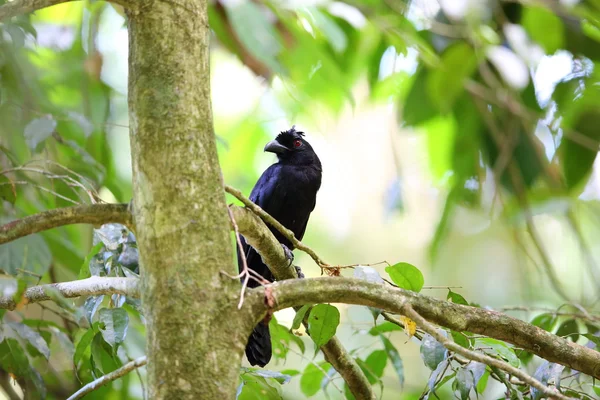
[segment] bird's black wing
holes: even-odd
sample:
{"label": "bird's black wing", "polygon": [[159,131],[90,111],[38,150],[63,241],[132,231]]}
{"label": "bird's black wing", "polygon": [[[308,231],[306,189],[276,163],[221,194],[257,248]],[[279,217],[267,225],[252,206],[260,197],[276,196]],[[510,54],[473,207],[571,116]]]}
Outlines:
{"label": "bird's black wing", "polygon": [[[280,171],[279,164],[273,164],[262,174],[253,189],[250,195],[250,199],[268,213],[272,215],[279,213],[279,207],[277,206],[283,203],[277,199],[277,179]],[[274,278],[267,266],[263,263],[262,259],[256,250],[246,243],[242,236],[243,251],[246,257],[248,268],[258,273],[265,279],[273,282]],[[238,250],[238,267],[241,271],[243,263],[239,249]],[[258,287],[259,283],[251,279],[248,284],[249,287]]]}

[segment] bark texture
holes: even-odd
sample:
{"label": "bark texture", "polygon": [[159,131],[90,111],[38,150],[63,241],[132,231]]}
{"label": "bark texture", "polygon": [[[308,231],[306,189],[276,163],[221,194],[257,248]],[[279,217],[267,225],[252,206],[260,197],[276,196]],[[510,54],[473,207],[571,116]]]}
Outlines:
{"label": "bark texture", "polygon": [[234,399],[242,353],[250,327],[240,327],[241,313],[236,308],[239,292],[239,281],[223,276],[220,271],[235,274],[229,231],[229,222],[211,117],[207,0],[148,1],[140,2],[128,10],[129,44],[129,107],[134,186],[134,216],[141,259],[142,300],[147,321],[148,399]]}

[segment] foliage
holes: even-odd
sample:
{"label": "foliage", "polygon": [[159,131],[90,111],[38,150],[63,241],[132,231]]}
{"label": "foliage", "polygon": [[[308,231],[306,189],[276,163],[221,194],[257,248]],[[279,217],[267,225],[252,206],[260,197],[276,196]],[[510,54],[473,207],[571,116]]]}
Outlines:
{"label": "foliage", "polygon": [[[490,2],[455,15],[443,8],[424,15],[421,2],[380,0],[329,2],[293,7],[278,1],[210,1],[209,15],[215,54],[231,54],[270,83],[271,101],[291,119],[319,120],[322,108],[336,116],[365,99],[357,98],[355,88],[364,83],[368,88],[368,100],[372,105],[392,104],[400,126],[425,137],[431,175],[446,196],[429,250],[433,266],[451,231],[454,218],[463,209],[479,209],[533,232],[531,214],[559,215],[578,227],[570,211],[581,205],[595,205],[580,198],[592,174],[600,140],[599,119],[600,6],[594,1],[568,2],[576,4]],[[106,70],[126,71],[101,44],[102,34],[118,35],[125,20],[119,7],[101,2],[76,2],[0,22],[0,206],[2,223],[48,209],[98,201],[129,202],[132,193],[129,160],[121,151],[127,147],[126,86]],[[116,224],[94,229],[73,225],[26,237],[0,246],[0,294],[17,299],[17,311],[0,313],[0,367],[38,397],[65,398],[77,388],[143,354],[145,335],[139,301],[119,295],[93,297],[72,301],[53,294],[56,305],[28,306],[22,303],[23,290],[33,285],[99,276],[137,276],[139,269],[135,236]],[[462,359],[449,352],[432,337],[417,330],[410,342],[418,344],[428,379],[405,386],[405,368],[399,343],[406,338],[402,327],[385,320],[377,309],[373,325],[356,333],[371,345],[352,353],[369,380],[379,391],[402,390],[409,396],[422,386],[424,399],[451,395],[464,399],[485,394],[489,379],[500,383],[511,398],[541,397],[537,390],[515,383],[495,368]],[[300,309],[290,328],[271,319],[275,369],[289,360],[294,368],[282,371],[241,368],[238,399],[281,398],[285,385],[297,384],[306,398],[322,393],[351,396],[334,369],[315,354],[336,333],[345,316],[334,305],[320,304]],[[260,146],[273,132],[260,105],[242,115],[214,115],[224,175],[230,184],[248,192],[261,168],[256,168]],[[483,352],[530,372],[542,382],[560,386],[575,398],[592,398],[600,389],[589,379],[499,341],[462,332],[443,331],[462,347]],[[589,347],[598,345],[598,318],[566,302],[560,309],[545,309],[530,318],[531,324]],[[533,72],[545,56],[552,61],[567,57],[572,70],[544,97]],[[387,267],[385,279],[401,288],[418,292],[424,288],[425,275],[414,265],[402,262]],[[87,398],[142,398],[139,376],[127,376],[90,394]],[[374,268],[359,267],[354,276],[373,281],[384,281]],[[478,306],[451,289],[446,299],[458,304]],[[401,208],[400,175],[389,209]],[[306,316],[314,353],[302,335],[301,322]],[[545,274],[558,287],[551,265],[546,265]],[[401,61],[414,63],[412,68],[396,68]],[[387,368],[395,380],[383,382]],[[535,258],[546,258],[538,246]]]}

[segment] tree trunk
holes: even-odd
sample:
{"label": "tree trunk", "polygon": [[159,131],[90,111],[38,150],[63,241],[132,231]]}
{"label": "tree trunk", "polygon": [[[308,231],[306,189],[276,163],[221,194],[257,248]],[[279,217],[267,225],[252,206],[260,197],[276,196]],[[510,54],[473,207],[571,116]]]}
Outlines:
{"label": "tree trunk", "polygon": [[235,274],[229,231],[229,224],[211,117],[207,0],[177,0],[177,2],[148,2],[129,10],[129,111],[134,183],[134,216],[142,266],[142,298],[147,329],[148,381],[148,399],[219,399],[234,398],[245,340],[252,323],[240,330],[241,314],[236,307],[239,290],[238,281],[225,277],[220,271]]}

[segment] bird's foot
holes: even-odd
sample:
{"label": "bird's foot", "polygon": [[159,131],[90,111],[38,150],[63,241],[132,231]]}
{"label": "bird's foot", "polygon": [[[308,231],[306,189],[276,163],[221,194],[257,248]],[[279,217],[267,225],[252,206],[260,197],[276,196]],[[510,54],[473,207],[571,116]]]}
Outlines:
{"label": "bird's foot", "polygon": [[299,279],[304,279],[305,277],[305,276],[302,271],[300,267],[301,266],[294,266],[295,268]]}
{"label": "bird's foot", "polygon": [[288,268],[291,267],[294,260],[294,256],[293,252],[286,246],[287,245],[281,244],[282,248],[283,248],[286,259],[290,260],[289,261]]}

